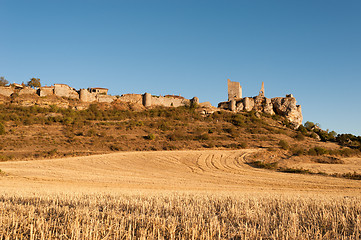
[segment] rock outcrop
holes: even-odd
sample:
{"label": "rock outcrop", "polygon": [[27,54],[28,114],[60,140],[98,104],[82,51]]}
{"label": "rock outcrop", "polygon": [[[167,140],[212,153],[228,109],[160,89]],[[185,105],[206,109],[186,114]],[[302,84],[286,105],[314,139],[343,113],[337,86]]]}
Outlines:
{"label": "rock outcrop", "polygon": [[225,109],[229,110],[234,112],[251,111],[261,112],[273,115],[276,114],[283,116],[290,122],[293,128],[298,128],[302,123],[303,118],[302,113],[301,106],[296,104],[297,102],[291,93],[285,97],[278,97],[270,99],[265,97],[265,91],[264,84],[262,81],[262,86],[258,96],[254,97],[249,97],[234,99],[232,99],[226,102],[222,102],[218,104],[218,108]]}
{"label": "rock outcrop", "polygon": [[288,95],[288,96],[284,98],[280,97],[272,98],[272,102],[274,111],[278,114],[282,116],[285,116],[295,128],[298,128],[302,123],[303,118],[302,113],[301,106],[296,104],[297,103],[296,99],[292,96]]}

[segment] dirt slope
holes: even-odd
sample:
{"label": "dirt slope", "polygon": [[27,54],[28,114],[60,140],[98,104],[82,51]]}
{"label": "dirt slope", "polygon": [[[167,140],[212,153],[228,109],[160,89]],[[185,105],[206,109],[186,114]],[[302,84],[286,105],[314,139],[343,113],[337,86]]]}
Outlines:
{"label": "dirt slope", "polygon": [[97,191],[142,190],[146,189],[153,190],[188,190],[254,192],[304,192],[314,193],[359,194],[361,190],[361,181],[349,180],[323,176],[316,176],[275,172],[270,170],[254,168],[244,163],[244,156],[258,150],[247,149],[249,150],[206,150],[139,152],[125,152],[101,155],[45,160],[21,161],[4,162],[0,163],[0,169],[5,173],[0,178],[0,182],[3,189],[14,190],[21,189],[50,191]]}

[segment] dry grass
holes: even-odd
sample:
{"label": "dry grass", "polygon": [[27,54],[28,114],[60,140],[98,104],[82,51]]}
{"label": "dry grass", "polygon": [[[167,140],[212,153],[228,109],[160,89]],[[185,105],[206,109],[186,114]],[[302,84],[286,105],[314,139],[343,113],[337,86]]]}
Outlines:
{"label": "dry grass", "polygon": [[257,150],[243,150],[171,151],[112,153],[114,154],[46,160],[1,162],[0,167],[4,173],[0,177],[1,188],[0,201],[0,239],[245,239],[359,239],[361,230],[361,181],[319,176],[281,173],[270,170],[254,168],[246,164],[245,157],[250,156]]}
{"label": "dry grass", "polygon": [[0,239],[7,239],[147,239],[292,239],[359,239],[361,231],[361,203],[359,198],[321,198],[287,197],[274,195],[260,196],[178,194],[173,193],[154,195],[66,195],[25,197],[13,195],[0,196]]}
{"label": "dry grass", "polygon": [[[5,128],[5,134],[0,135],[0,161],[27,159],[39,159],[61,157],[90,155],[120,151],[139,151],[186,150],[210,148],[215,149],[233,149],[274,147],[279,148],[278,144],[281,140],[289,145],[289,155],[294,145],[305,151],[311,148],[321,147],[332,153],[338,153],[339,146],[335,143],[329,142],[322,143],[310,137],[294,138],[301,133],[285,127],[282,117],[263,114],[258,119],[254,112],[234,114],[229,112],[217,112],[208,116],[203,116],[198,112],[202,109],[183,108],[155,108],[142,111],[135,111],[128,109],[119,110],[116,106],[91,105],[88,110],[75,110],[59,108],[54,105],[49,108],[34,107],[20,107],[15,104],[7,105],[0,105],[0,122]],[[351,148],[341,153],[352,153]],[[361,152],[355,149],[355,153]]]}

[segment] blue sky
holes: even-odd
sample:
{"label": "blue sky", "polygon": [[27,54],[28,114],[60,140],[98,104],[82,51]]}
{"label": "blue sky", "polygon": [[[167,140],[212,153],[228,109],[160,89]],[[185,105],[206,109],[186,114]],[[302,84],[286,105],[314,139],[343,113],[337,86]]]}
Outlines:
{"label": "blue sky", "polygon": [[292,93],[302,106],[304,121],[320,122],[322,128],[333,130],[339,133],[361,134],[361,1],[281,0],[256,0],[252,1],[212,0],[170,0],[166,1],[154,0],[120,0],[88,1],[72,0],[0,0],[1,19],[0,24],[0,75],[12,82],[26,82],[33,77],[39,77],[43,85],[51,85],[55,83],[64,83],[76,88],[97,87],[107,87],[113,95],[128,93],[179,94],[188,98],[198,96],[201,101],[209,101],[214,105],[227,99],[227,78],[241,83],[244,96],[256,96],[263,80],[265,83],[267,97],[271,98]]}

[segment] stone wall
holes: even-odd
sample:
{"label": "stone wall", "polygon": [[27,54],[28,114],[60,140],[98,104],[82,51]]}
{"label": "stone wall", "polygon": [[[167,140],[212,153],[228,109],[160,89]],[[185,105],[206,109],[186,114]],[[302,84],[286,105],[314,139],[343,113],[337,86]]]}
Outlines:
{"label": "stone wall", "polygon": [[9,87],[0,87],[0,95],[6,96],[9,97],[14,93],[14,89],[12,87],[8,86]]}
{"label": "stone wall", "polygon": [[89,88],[89,90],[88,88],[89,92],[98,94],[99,95],[107,95],[108,93],[108,89],[106,88]]}
{"label": "stone wall", "polygon": [[119,101],[127,102],[129,103],[133,103],[142,104],[143,100],[143,98],[141,94],[124,94],[119,97]]}
{"label": "stone wall", "polygon": [[178,107],[188,105],[190,104],[190,100],[189,99],[170,97],[156,96],[152,96],[151,99],[151,105],[153,106],[157,106],[174,107]]}
{"label": "stone wall", "polygon": [[70,98],[75,99],[79,99],[79,95],[77,91],[74,89],[65,84],[54,84],[54,94],[57,96]]}
{"label": "stone wall", "polygon": [[54,95],[54,86],[49,86],[51,87],[46,86],[45,87],[41,87],[38,89],[38,93],[40,97],[51,96],[49,95]]}
{"label": "stone wall", "polygon": [[113,102],[116,98],[115,96],[108,95],[104,95],[100,94],[102,95],[97,95],[96,98],[97,98],[97,102],[104,103],[109,103]]}
{"label": "stone wall", "polygon": [[25,87],[19,91],[19,95],[36,94],[36,90],[32,88],[28,87]]}
{"label": "stone wall", "polygon": [[173,107],[178,107],[182,106],[189,105],[192,101],[197,104],[199,103],[199,98],[195,97],[191,100],[183,98],[185,97],[171,95],[161,96],[153,96],[149,93],[144,93],[143,95],[139,94],[124,94],[119,97],[118,100],[124,102],[141,104],[146,107],[156,106]]}
{"label": "stone wall", "polygon": [[92,93],[90,92],[86,89],[80,89],[79,97],[82,102],[93,102],[97,101],[96,97],[96,93]]}

